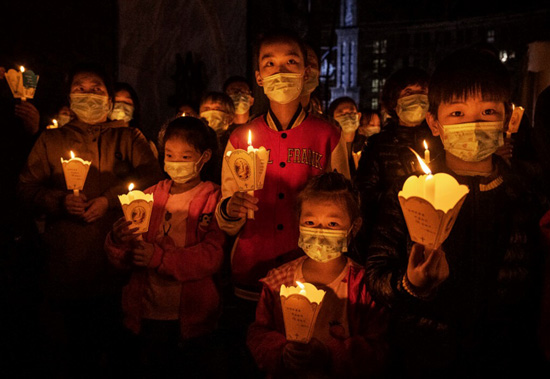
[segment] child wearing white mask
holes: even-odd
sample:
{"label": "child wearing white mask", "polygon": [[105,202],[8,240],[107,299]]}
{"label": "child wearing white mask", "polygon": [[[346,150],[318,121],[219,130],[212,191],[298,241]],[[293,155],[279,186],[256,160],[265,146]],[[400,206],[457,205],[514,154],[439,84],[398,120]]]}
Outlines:
{"label": "child wearing white mask", "polygon": [[235,118],[235,107],[232,99],[226,93],[213,91],[205,94],[201,99],[199,110],[200,114],[200,118],[204,119],[207,123],[209,127],[213,129],[216,133],[218,138],[219,146],[224,146],[228,138],[231,131],[229,129]]}
{"label": "child wearing white mask", "polygon": [[[177,117],[161,133],[160,139],[164,158],[164,170],[171,177],[144,191],[153,194],[154,202],[148,231],[138,239],[135,228],[130,228],[131,223],[122,218],[115,223],[111,232],[107,237],[105,245],[111,263],[119,268],[132,270],[132,276],[123,291],[122,301],[126,327],[139,336],[143,344],[143,353],[149,358],[150,366],[143,367],[146,372],[161,376],[175,373],[163,371],[170,367],[186,367],[187,372],[208,372],[207,352],[217,347],[212,344],[220,309],[220,296],[213,279],[222,265],[225,235],[219,228],[213,214],[220,195],[220,186],[206,179],[211,173],[213,158],[217,150],[216,134],[199,119],[191,117]],[[173,353],[160,358],[154,351],[168,351]],[[188,350],[192,352],[193,359],[189,359]]]}
{"label": "child wearing white mask", "polygon": [[[298,210],[300,235],[298,246],[305,255],[270,271],[262,280],[263,290],[257,309],[255,322],[249,328],[247,343],[260,369],[270,374],[279,374],[284,377],[300,377],[306,373],[315,377],[366,377],[380,372],[384,366],[387,347],[384,337],[386,326],[385,312],[374,303],[364,283],[364,268],[344,254],[361,225],[358,193],[342,174],[331,172],[311,178],[298,197]],[[295,286],[297,281],[312,284],[326,292],[315,324],[311,341],[306,344],[286,340],[280,296],[280,286]]]}

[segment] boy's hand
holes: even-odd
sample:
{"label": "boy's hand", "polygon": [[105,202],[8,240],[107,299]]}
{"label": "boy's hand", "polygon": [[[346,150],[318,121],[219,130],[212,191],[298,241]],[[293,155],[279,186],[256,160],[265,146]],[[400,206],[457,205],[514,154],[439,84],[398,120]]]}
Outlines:
{"label": "boy's hand", "polygon": [[114,243],[119,244],[127,243],[136,239],[140,235],[135,233],[139,228],[133,228],[129,229],[129,227],[132,223],[131,221],[127,221],[124,217],[119,218],[113,225],[111,237]]}
{"label": "boy's hand", "polygon": [[101,218],[107,212],[108,208],[108,199],[103,196],[95,198],[88,202],[86,210],[82,216],[84,221],[90,223],[95,221]]}
{"label": "boy's hand", "polygon": [[315,366],[322,368],[323,364],[328,361],[329,353],[327,347],[322,342],[315,338],[312,338],[309,343],[305,344],[296,342],[289,342],[285,345],[282,356],[284,365],[287,369],[294,370],[300,370]]}
{"label": "boy's hand", "polygon": [[407,278],[411,284],[417,288],[423,294],[428,294],[449,277],[449,269],[445,254],[441,249],[434,250],[426,248],[422,244],[415,243],[410,253],[407,271]]}
{"label": "boy's hand", "polygon": [[78,197],[73,194],[70,194],[65,197],[64,204],[65,208],[69,214],[77,216],[82,216],[86,209],[87,203],[87,199],[85,195],[81,193]]}
{"label": "boy's hand", "polygon": [[154,245],[143,241],[139,241],[138,246],[133,249],[133,263],[137,266],[144,267],[148,266],[152,258],[154,251]]}
{"label": "boy's hand", "polygon": [[514,142],[515,141],[511,138],[504,137],[504,145],[498,148],[496,152],[494,153],[496,154],[507,160],[511,159],[513,154]]}
{"label": "boy's hand", "polygon": [[235,192],[228,202],[226,208],[226,212],[229,217],[236,218],[242,218],[247,216],[248,209],[251,209],[257,212],[258,208],[256,205],[258,203],[259,199],[253,196],[249,195],[245,192]]}

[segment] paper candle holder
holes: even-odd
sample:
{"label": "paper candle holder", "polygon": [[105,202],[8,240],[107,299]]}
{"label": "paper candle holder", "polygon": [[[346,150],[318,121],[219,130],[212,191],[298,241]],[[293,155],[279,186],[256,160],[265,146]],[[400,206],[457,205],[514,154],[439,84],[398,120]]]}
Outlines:
{"label": "paper candle holder", "polygon": [[148,230],[153,204],[153,194],[146,194],[138,190],[133,190],[126,194],[120,195],[118,196],[126,220],[132,223],[128,228],[139,228],[135,233],[146,233]]}
{"label": "paper candle holder", "polygon": [[283,284],[280,289],[280,293],[286,336],[287,340],[303,343],[308,343],[312,337],[317,317],[320,310],[325,293],[325,291],[317,289],[313,284],[305,283],[304,284],[297,282],[299,286],[291,286],[287,287]]}
{"label": "paper candle holder", "polygon": [[257,149],[250,148],[246,151],[242,149],[238,149],[228,152],[225,158],[229,168],[237,184],[240,191],[251,191],[258,190],[263,188],[267,166],[268,158],[268,152],[263,146]]}
{"label": "paper candle holder", "polygon": [[30,99],[34,98],[35,93],[39,76],[35,74],[32,70],[24,70],[22,67],[23,72],[12,69],[8,70],[5,74],[6,81],[7,81],[14,98],[20,98],[23,100],[30,98]]}
{"label": "paper candle holder", "polygon": [[511,117],[508,125],[507,136],[510,137],[512,133],[517,133],[518,130],[524,113],[524,108],[520,106],[517,106],[513,105],[513,109]]}
{"label": "paper candle holder", "polygon": [[91,161],[86,161],[81,158],[77,157],[73,157],[68,160],[61,159],[64,174],[67,187],[68,190],[79,191],[83,189],[86,179],[91,163]]}
{"label": "paper candle holder", "polygon": [[433,194],[427,200],[426,191],[426,183],[429,175],[412,176],[407,179],[398,195],[399,200],[407,226],[411,240],[432,249],[438,249],[449,235],[469,190],[466,185],[461,185],[450,175],[443,173],[439,173],[432,176],[429,180],[433,180]]}

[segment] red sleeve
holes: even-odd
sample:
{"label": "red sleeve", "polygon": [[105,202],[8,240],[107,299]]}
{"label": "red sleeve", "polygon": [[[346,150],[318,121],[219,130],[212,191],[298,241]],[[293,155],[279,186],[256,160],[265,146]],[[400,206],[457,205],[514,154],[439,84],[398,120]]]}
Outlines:
{"label": "red sleeve", "polygon": [[157,268],[159,273],[169,275],[182,282],[202,279],[211,276],[220,270],[223,259],[223,248],[225,241],[225,233],[219,229],[217,222],[213,217],[202,241],[196,245],[183,248],[170,246],[162,244],[155,243],[155,249],[149,267]]}
{"label": "red sleeve", "polygon": [[[276,318],[282,318],[279,295],[275,293],[265,284],[256,310],[256,319],[250,326],[248,330],[247,341],[247,345],[259,368],[270,373],[274,373],[283,369],[282,362],[282,354],[287,341],[283,331],[278,330]],[[277,311],[281,314],[279,316],[275,315]]]}

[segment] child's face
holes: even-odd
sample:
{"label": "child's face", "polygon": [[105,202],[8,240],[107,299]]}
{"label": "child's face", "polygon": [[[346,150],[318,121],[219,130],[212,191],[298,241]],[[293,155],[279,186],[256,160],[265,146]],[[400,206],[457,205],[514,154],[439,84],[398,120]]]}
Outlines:
{"label": "child's face", "polygon": [[164,157],[165,161],[172,162],[197,162],[202,155],[196,148],[180,138],[169,138],[165,143],[165,153]]}
{"label": "child's face", "polygon": [[115,102],[119,102],[134,106],[134,103],[130,93],[126,90],[119,90],[119,91],[115,93]]}
{"label": "child's face", "polygon": [[466,99],[457,99],[448,103],[441,103],[438,110],[436,119],[433,114],[428,113],[427,118],[427,122],[431,129],[434,136],[440,135],[443,139],[443,125],[447,125],[476,122],[481,121],[503,121],[505,117],[505,107],[503,101],[483,101],[481,94],[475,96],[471,96]]}
{"label": "child's face", "polygon": [[226,113],[226,107],[220,102],[215,102],[210,100],[206,100],[200,105],[200,109],[199,112],[201,113],[207,111],[214,110],[221,111],[225,113]]}
{"label": "child's face", "polygon": [[259,86],[263,86],[261,79],[278,73],[294,73],[303,75],[306,73],[305,62],[302,52],[298,44],[293,42],[275,42],[271,43],[262,44],[259,51],[259,70],[256,71],[256,79]]}
{"label": "child's face", "polygon": [[313,228],[331,229],[338,230],[349,230],[352,223],[349,214],[345,211],[342,203],[333,201],[319,201],[315,199],[303,201],[301,208],[300,221],[300,225]]}
{"label": "child's face", "polygon": [[411,84],[413,85],[409,85],[402,90],[401,91],[398,97],[398,99],[404,97],[412,95],[420,94],[427,95],[428,93],[428,89],[418,84]]}
{"label": "child's face", "polygon": [[341,116],[345,114],[354,113],[358,113],[360,118],[361,114],[357,112],[356,106],[351,103],[344,102],[344,103],[339,104],[334,111],[333,117],[335,118]]}

